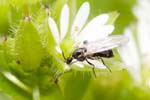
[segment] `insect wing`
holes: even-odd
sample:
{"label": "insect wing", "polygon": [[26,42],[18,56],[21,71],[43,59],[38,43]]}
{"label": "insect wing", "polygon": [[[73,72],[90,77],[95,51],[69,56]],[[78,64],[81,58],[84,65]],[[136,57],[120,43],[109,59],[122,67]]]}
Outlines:
{"label": "insect wing", "polygon": [[85,44],[83,44],[79,46],[80,48],[85,47],[87,50],[87,54],[91,54],[99,52],[101,52],[115,48],[119,46],[123,45],[128,42],[128,37],[121,35],[116,35],[112,36],[109,36],[103,39],[97,40],[92,42],[88,42]]}

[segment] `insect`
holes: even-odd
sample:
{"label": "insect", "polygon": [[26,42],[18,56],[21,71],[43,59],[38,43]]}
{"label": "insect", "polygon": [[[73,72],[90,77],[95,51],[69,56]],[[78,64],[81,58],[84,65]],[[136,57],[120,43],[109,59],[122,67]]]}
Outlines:
{"label": "insect", "polygon": [[110,72],[111,72],[111,69],[105,65],[103,58],[110,58],[114,56],[113,53],[112,49],[125,44],[128,40],[129,39],[125,36],[121,35],[116,35],[112,36],[109,36],[103,39],[101,39],[94,41],[89,42],[86,40],[82,42],[84,43],[79,44],[77,48],[75,49],[70,57],[66,58],[65,57],[63,53],[63,57],[65,58],[65,62],[68,64],[69,64],[73,63],[74,58],[76,61],[80,61],[81,62],[86,61],[89,65],[93,66],[92,70],[93,70],[94,75],[96,78],[96,74],[94,68],[95,70],[95,65],[89,61],[89,59],[92,60],[96,60],[100,59],[105,66],[107,67]]}

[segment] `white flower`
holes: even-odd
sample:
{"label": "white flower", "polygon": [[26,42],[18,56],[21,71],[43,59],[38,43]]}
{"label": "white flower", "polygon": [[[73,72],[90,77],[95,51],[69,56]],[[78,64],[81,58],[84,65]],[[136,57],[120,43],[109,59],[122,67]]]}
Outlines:
{"label": "white flower", "polygon": [[137,25],[137,29],[138,35],[137,33],[138,39],[138,40],[140,48],[141,53],[143,58],[146,58],[143,60],[147,60],[148,66],[150,66],[149,59],[150,61],[150,45],[149,47],[150,39],[150,15],[149,10],[150,12],[150,8],[149,4],[150,6],[150,1],[148,0],[138,0],[138,5],[135,7],[134,12],[138,20]]}
{"label": "white flower", "polygon": [[132,31],[128,28],[126,28],[124,34],[129,38],[129,42],[125,45],[119,48],[118,47],[118,51],[122,59],[125,64],[125,66],[126,66],[128,70],[136,81],[141,82],[141,75],[140,71],[141,71],[140,67],[141,65],[138,50],[136,43],[133,36]]}
{"label": "white flower", "polygon": [[144,83],[148,86],[150,86],[150,73],[149,75],[150,67],[150,44],[149,46],[150,40],[150,12],[149,14],[150,8],[150,1],[148,0],[138,0],[137,6],[134,8],[134,12],[138,20],[137,21],[137,34],[139,47],[140,51],[139,49],[141,56],[141,61],[144,66],[143,65],[141,69],[144,71],[144,76],[142,73],[143,77],[143,83],[146,82]]}
{"label": "white flower", "polygon": [[[93,41],[94,41],[98,39],[103,38],[107,36],[112,33],[113,29],[114,31],[114,26],[112,25],[108,25],[106,24],[109,18],[109,15],[107,14],[103,14],[99,15],[94,18],[89,22],[87,23],[88,18],[90,11],[90,6],[88,2],[84,2],[79,9],[75,17],[74,16],[74,20],[72,24],[73,25],[69,25],[70,23],[69,24],[70,16],[69,18],[70,13],[68,5],[66,4],[63,6],[60,17],[60,29],[58,29],[58,25],[57,27],[56,23],[52,17],[49,17],[48,21],[50,29],[57,44],[56,48],[57,52],[62,53],[60,46],[61,41],[65,39],[66,34],[70,34],[71,37],[74,41],[82,43],[84,40]],[[71,29],[68,29],[69,27],[70,26]]]}
{"label": "white flower", "polygon": [[[149,67],[150,69],[150,45],[149,47],[150,39],[150,12],[149,14],[150,8],[150,1],[148,0],[139,0],[136,2],[138,2],[134,9],[133,9],[135,14],[137,18],[137,26],[136,30],[137,42],[137,44],[135,40],[134,41],[133,32],[132,33],[131,29],[127,28],[125,31],[125,35],[128,35],[130,41],[129,42],[127,45],[119,49],[119,52],[124,62],[128,68],[129,72],[132,74],[133,78],[139,82],[144,83],[146,84],[144,85],[150,86]],[[141,72],[144,71],[144,73]]]}

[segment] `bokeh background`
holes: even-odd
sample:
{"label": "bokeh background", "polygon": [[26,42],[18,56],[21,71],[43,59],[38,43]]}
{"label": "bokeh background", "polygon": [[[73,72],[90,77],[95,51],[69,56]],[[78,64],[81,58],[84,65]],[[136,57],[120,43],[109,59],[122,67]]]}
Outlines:
{"label": "bokeh background", "polygon": [[[149,12],[150,8],[150,0],[20,0],[0,0],[0,100],[150,100],[150,67],[150,45],[149,47],[150,39],[150,16]],[[46,14],[45,5],[49,7],[49,11],[56,21],[59,22],[59,17],[62,6],[66,3],[68,4],[71,10],[72,18],[81,5],[85,1],[89,1],[91,8],[90,19],[102,13],[110,13],[114,11],[118,11],[121,13],[114,24],[116,28],[112,34],[123,34],[129,36],[129,43],[123,47],[118,49],[119,50],[114,50],[115,57],[111,59],[104,59],[107,65],[112,69],[112,74],[106,69],[96,71],[97,77],[95,78],[88,69],[86,70],[76,68],[69,72],[63,74],[60,78],[57,84],[54,82],[56,73],[63,71],[62,66],[54,55],[51,55],[51,53],[55,54],[51,48],[54,44],[52,40],[52,36],[46,34],[51,34],[48,29],[48,25],[46,22],[47,15]],[[18,56],[23,56],[25,63],[24,65],[20,65],[20,62],[14,52],[16,48],[21,55]],[[32,16],[32,23],[25,24],[23,20],[25,16]],[[44,40],[43,44],[37,44],[41,38]],[[48,37],[48,44],[45,43],[44,36]],[[28,33],[35,33],[32,35],[25,35]],[[34,69],[31,71],[25,71],[29,69]],[[26,42],[27,43],[21,41],[23,38]],[[27,36],[31,36],[29,40]],[[17,36],[18,33],[22,35]],[[36,65],[41,67],[35,67],[35,65]],[[20,39],[21,36],[24,37]],[[9,77],[9,72],[11,74]],[[18,79],[20,80],[18,83]]]}

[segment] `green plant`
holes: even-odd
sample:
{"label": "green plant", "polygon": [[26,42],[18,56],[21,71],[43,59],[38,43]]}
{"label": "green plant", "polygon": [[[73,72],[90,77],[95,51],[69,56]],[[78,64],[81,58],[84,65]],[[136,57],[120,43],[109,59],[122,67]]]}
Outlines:
{"label": "green plant", "polygon": [[[68,58],[74,49],[73,46],[75,42],[74,35],[83,31],[86,24],[88,29],[92,27],[98,29],[90,31],[92,30],[85,31],[94,34],[100,27],[87,25],[88,22],[97,16],[103,16],[102,20],[97,20],[104,24],[104,27],[100,29],[105,32],[103,34],[109,35],[114,30],[114,35],[115,34],[123,31],[124,27],[128,25],[130,21],[134,20],[134,17],[131,12],[131,9],[135,1],[131,0],[131,2],[125,2],[117,0],[112,0],[115,2],[110,4],[104,1],[88,0],[88,2],[84,2],[84,0],[60,0],[56,1],[52,0],[28,0],[21,2],[17,0],[0,0],[0,9],[0,13],[5,16],[0,16],[1,21],[0,22],[0,32],[1,34],[0,43],[0,100],[51,100],[100,100],[98,99],[107,100],[147,100],[150,98],[149,94],[149,89],[145,86],[136,83],[127,70],[122,70],[123,66],[119,64],[114,64],[113,62],[121,61],[118,52],[114,50],[116,56],[111,59],[104,59],[106,63],[112,71],[112,73],[110,73],[107,68],[103,69],[97,68],[95,69],[97,77],[95,78],[93,74],[92,69],[89,65],[81,63],[77,65],[76,63],[70,66],[66,64],[62,55],[62,50],[67,58]],[[87,9],[83,9],[86,10],[79,15],[84,14],[80,19],[74,19],[77,12],[83,3],[86,5]],[[118,11],[113,11],[118,9],[125,12],[117,19],[119,15]],[[102,9],[95,3],[103,3],[106,7],[101,5]],[[127,12],[130,12],[128,18],[124,21]],[[88,12],[89,6],[91,4],[91,13]],[[119,6],[120,8],[116,8],[117,3],[124,7]],[[60,21],[60,15],[65,16]],[[77,23],[74,23],[75,20],[78,20]],[[116,22],[116,31],[114,28]],[[108,14],[101,14],[105,12]],[[70,12],[69,15],[66,11]],[[64,11],[64,15],[61,12]],[[105,30],[102,29],[106,28]]]}

